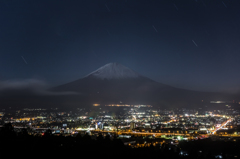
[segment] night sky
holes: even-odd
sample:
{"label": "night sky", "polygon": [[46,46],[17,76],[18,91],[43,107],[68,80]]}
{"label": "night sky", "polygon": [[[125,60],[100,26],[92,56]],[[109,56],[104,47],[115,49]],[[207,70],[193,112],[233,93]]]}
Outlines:
{"label": "night sky", "polygon": [[50,87],[76,80],[85,76],[100,67],[111,62],[117,62],[128,67],[141,74],[159,82],[180,88],[203,91],[218,91],[235,93],[240,90],[240,0],[234,0],[120,0],[30,0],[0,0],[0,86],[15,84],[15,85],[42,84]]}

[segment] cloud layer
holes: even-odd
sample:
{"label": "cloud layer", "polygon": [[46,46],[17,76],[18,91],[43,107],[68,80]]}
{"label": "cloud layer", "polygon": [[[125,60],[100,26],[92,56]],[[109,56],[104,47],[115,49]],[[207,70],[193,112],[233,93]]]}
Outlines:
{"label": "cloud layer", "polygon": [[0,81],[0,96],[20,96],[27,95],[31,96],[35,95],[48,96],[53,96],[70,95],[76,95],[80,93],[72,92],[53,92],[48,90],[49,86],[46,82],[41,80],[35,79],[26,79],[24,80],[18,80],[4,81]]}

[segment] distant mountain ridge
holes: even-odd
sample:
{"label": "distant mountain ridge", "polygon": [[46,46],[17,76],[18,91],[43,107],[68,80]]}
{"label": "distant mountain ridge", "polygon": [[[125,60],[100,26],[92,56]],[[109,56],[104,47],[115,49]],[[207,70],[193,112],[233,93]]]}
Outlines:
{"label": "distant mountain ridge", "polygon": [[[93,87],[97,90],[98,89],[102,91],[107,89],[109,87],[113,88],[111,89],[115,88],[116,91],[119,90],[114,87],[121,86],[119,89],[127,87],[126,89],[130,89],[132,86],[136,86],[133,88],[135,89],[144,87],[149,86],[172,87],[162,84],[161,84],[148,78],[143,76],[132,70],[118,63],[110,63],[103,66],[84,77],[78,80],[58,86],[52,89],[53,90],[64,91],[68,90],[69,91],[81,92],[82,93],[87,92],[91,92],[92,87]],[[85,86],[86,87],[84,91],[82,90]],[[136,85],[137,85],[139,86],[137,88]],[[105,88],[100,88],[103,87]]]}
{"label": "distant mountain ridge", "polygon": [[[113,104],[132,104],[130,105],[138,104],[151,105],[154,107],[167,108],[197,108],[215,105],[210,103],[210,101],[240,101],[239,94],[231,94],[208,92],[201,92],[177,88],[157,82],[142,75],[118,63],[111,63],[103,66],[82,78],[71,82],[48,89],[41,88],[42,85],[36,88],[36,86],[13,89],[8,89],[0,91],[0,100],[1,104],[0,108],[4,109],[8,107],[16,107],[29,108],[33,107],[40,108],[59,108],[66,109],[79,108],[83,107],[88,108],[94,104],[106,105]],[[215,104],[217,110],[220,104]],[[225,107],[224,102],[221,106]]]}
{"label": "distant mountain ridge", "polygon": [[157,82],[139,74],[136,72],[120,64],[116,63],[109,63],[100,68],[81,79],[68,83],[53,88],[50,90],[60,92],[65,91],[77,92],[81,94],[81,100],[80,102],[92,104],[94,103],[105,104],[115,104],[121,102],[128,104],[150,104],[160,106],[172,106],[176,107],[180,106],[184,106],[186,107],[194,105],[202,105],[202,101],[219,100],[232,100],[231,96],[227,94],[219,93],[201,92],[182,89],[177,88]]}

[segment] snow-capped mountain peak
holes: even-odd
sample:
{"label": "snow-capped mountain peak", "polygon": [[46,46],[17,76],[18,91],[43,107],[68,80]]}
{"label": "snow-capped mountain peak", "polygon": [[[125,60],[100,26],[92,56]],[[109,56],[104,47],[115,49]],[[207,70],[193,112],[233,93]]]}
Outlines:
{"label": "snow-capped mountain peak", "polygon": [[91,73],[88,75],[86,76],[91,76],[102,79],[119,79],[130,78],[134,78],[139,77],[139,74],[128,68],[118,63],[110,63],[101,67],[95,71]]}

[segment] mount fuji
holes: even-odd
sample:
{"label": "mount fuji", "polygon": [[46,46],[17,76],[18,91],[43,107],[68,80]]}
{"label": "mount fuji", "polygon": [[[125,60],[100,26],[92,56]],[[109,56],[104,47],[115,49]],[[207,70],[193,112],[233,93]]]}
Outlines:
{"label": "mount fuji", "polygon": [[143,76],[128,68],[120,64],[116,63],[109,63],[100,68],[81,79],[62,85],[56,87],[51,90],[60,92],[65,91],[77,92],[85,96],[85,101],[86,99],[91,103],[102,103],[106,104],[115,103],[119,103],[119,101],[123,101],[125,103],[142,103],[144,98],[150,96],[151,92],[155,90],[159,89],[163,90],[167,88],[169,89],[173,87],[162,84],[156,82],[148,78]]}
{"label": "mount fuji", "polygon": [[118,104],[119,102],[127,104],[148,104],[157,106],[174,107],[192,107],[196,106],[203,105],[202,101],[206,101],[215,100],[232,100],[232,96],[223,93],[201,92],[177,88],[157,82],[139,74],[136,72],[118,63],[110,63],[103,66],[84,77],[84,78],[68,83],[52,88],[51,91],[58,92],[76,92],[82,95],[75,99],[78,103],[91,104],[97,103],[102,105],[107,104]]}
{"label": "mount fuji", "polygon": [[[210,107],[210,101],[233,101],[240,101],[239,94],[228,94],[212,92],[201,92],[177,88],[157,82],[142,75],[118,63],[110,63],[103,66],[82,78],[71,82],[48,89],[45,89],[43,84],[38,82],[26,85],[26,82],[18,87],[18,83],[9,84],[5,83],[0,90],[0,101],[1,103],[0,108],[15,107],[29,108],[30,107],[43,108],[41,107],[50,108],[56,108],[69,109],[82,107],[89,108],[94,104],[106,105],[113,104],[125,104],[136,105],[134,104],[151,105],[154,107],[167,108],[196,108],[208,106]],[[219,110],[220,104],[215,104]],[[224,102],[222,105],[225,107]]]}

